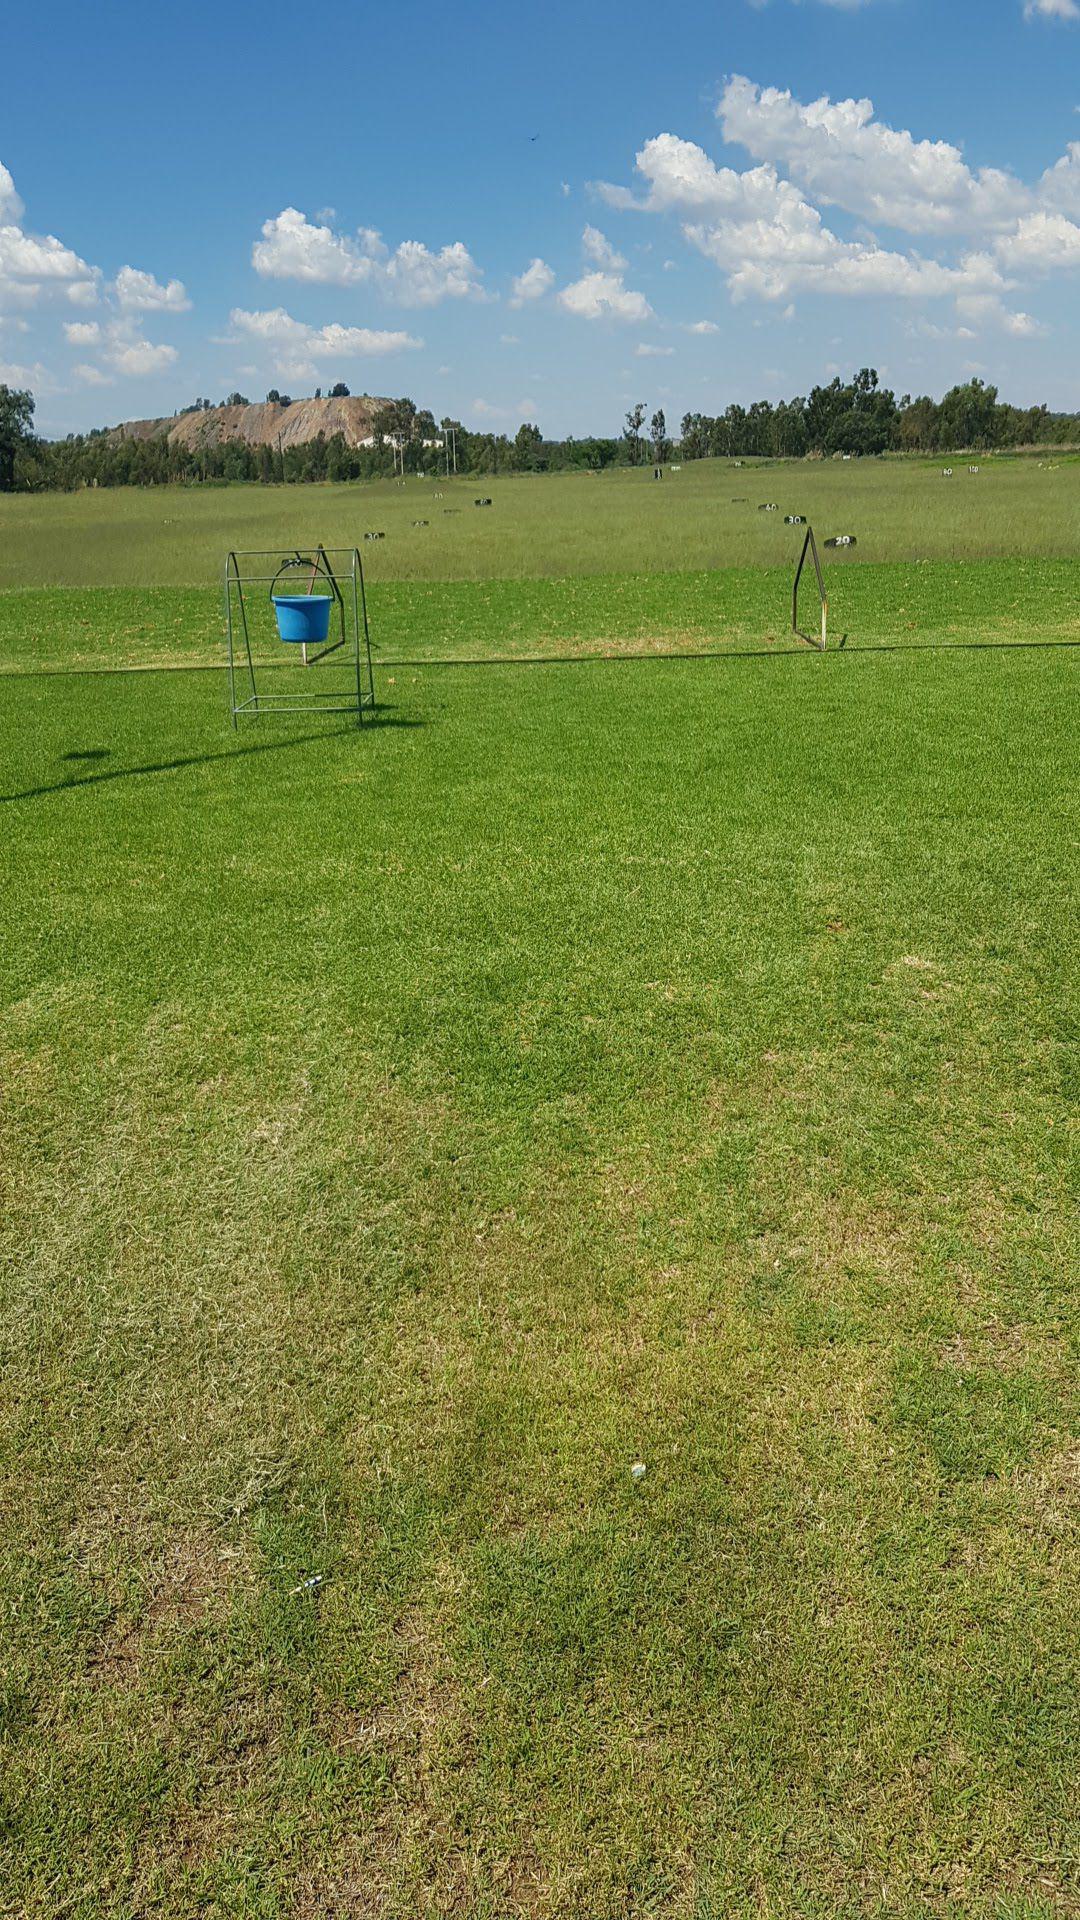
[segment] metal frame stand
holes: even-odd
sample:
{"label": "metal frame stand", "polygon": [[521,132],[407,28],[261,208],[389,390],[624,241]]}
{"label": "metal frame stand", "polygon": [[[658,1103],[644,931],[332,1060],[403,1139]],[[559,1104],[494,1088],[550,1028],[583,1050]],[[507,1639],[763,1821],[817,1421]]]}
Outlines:
{"label": "metal frame stand", "polygon": [[[227,555],[224,576],[230,715],[234,730],[240,716],[254,716],[263,712],[352,714],[358,727],[376,707],[369,626],[362,561],[358,548],[327,549],[321,545],[306,553],[300,549],[234,550]],[[309,571],[308,594],[322,581],[334,603],[329,638],[316,649],[280,641],[274,621],[271,593],[280,579],[292,571]],[[311,670],[339,651],[342,655],[337,683],[325,690],[306,687],[303,692],[260,689],[259,677],[290,664],[279,657],[285,644],[292,653],[301,655],[299,671]],[[266,587],[265,612],[257,611],[251,588]],[[277,650],[273,663],[258,652],[263,639]]]}
{"label": "metal frame stand", "polygon": [[[800,558],[794,579],[792,602],[792,631],[802,640],[824,652],[827,648],[828,602],[823,573],[816,540],[812,526],[808,524]],[[803,632],[799,625],[798,614],[799,588],[808,553],[812,558],[819,590],[821,606],[821,626],[820,639],[813,635]]]}

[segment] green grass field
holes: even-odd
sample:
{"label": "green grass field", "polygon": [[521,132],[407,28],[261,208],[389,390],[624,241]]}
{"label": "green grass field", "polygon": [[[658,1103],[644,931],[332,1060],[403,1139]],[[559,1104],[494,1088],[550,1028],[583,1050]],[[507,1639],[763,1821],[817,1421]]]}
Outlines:
{"label": "green grass field", "polygon": [[[833,558],[833,570],[852,563],[961,561],[991,557],[1076,560],[1080,544],[1080,455],[1050,459],[989,457],[972,477],[967,457],[952,459],[953,479],[943,479],[943,461],[688,463],[656,485],[649,469],[533,478],[483,477],[277,488],[250,486],[129,490],[0,498],[0,587],[217,585],[227,549],[322,541],[329,546],[355,543],[365,531],[382,531],[386,538],[363,549],[372,583],[558,579],[589,574],[692,573],[714,568],[789,567],[801,534],[783,523],[785,514],[809,515],[820,537],[855,533],[858,549]],[[476,497],[491,497],[492,509],[477,511]],[[759,512],[770,501],[779,513]]]}
{"label": "green grass field", "polygon": [[[247,491],[0,502],[8,586],[0,595],[2,1472],[4,1915],[438,1920],[1059,1919],[1080,1913],[1077,1842],[1080,1447],[1075,1290],[1076,664],[1077,614],[1076,467],[981,474],[967,531],[936,516],[936,550],[867,548],[829,574],[849,648],[814,655],[784,633],[790,545],[756,523],[708,571],[706,502],[728,473],[681,474],[690,495],[615,480],[606,565],[591,530],[563,575],[552,530],[596,481],[517,481],[466,523],[447,583],[394,555],[389,492],[328,489],[302,505],[329,541],[376,499],[388,525],[372,576],[380,711],[363,731],[308,720],[229,727],[220,672],[68,672],[73,666],[219,664],[216,564],[233,525],[281,538],[284,498]],[[828,486],[838,504],[917,485],[913,469],[769,469],[765,499]],[[659,493],[670,536],[655,565],[645,536]],[[633,655],[528,667],[493,656]]]}

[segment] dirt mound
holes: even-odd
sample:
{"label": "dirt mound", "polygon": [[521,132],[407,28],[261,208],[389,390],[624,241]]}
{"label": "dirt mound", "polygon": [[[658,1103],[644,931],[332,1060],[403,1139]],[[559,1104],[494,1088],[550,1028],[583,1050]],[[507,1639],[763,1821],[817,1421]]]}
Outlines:
{"label": "dirt mound", "polygon": [[161,435],[194,451],[240,440],[250,446],[295,446],[341,434],[348,446],[361,445],[370,435],[376,413],[391,403],[380,397],[360,395],[334,398],[300,399],[286,405],[270,402],[203,409],[168,418],[127,421],[114,430],[119,437],[144,441]]}

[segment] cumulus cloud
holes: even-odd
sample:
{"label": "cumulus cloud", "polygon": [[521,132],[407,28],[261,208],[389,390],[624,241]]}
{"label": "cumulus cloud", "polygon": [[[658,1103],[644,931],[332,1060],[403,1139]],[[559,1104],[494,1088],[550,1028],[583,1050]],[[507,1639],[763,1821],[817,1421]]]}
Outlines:
{"label": "cumulus cloud", "polygon": [[[181,281],[173,279],[162,285],[150,274],[126,265],[104,290],[104,318],[64,322],[63,331],[68,347],[93,350],[96,360],[79,360],[71,375],[82,386],[112,385],[115,374],[138,379],[162,371],[177,361],[177,350],[169,344],[146,341],[141,330],[143,314],[187,311],[189,304]],[[0,164],[0,308],[36,308],[51,296],[77,308],[96,306],[103,297],[102,272],[53,235],[39,235],[26,229],[23,205],[9,170]],[[35,384],[45,392],[51,389],[51,379],[44,369],[34,369]]]}
{"label": "cumulus cloud", "polygon": [[127,377],[138,378],[160,372],[175,363],[178,357],[176,348],[170,345],[151,343],[137,334],[129,335],[119,329],[112,329],[103,349],[103,356],[115,371]]}
{"label": "cumulus cloud", "polygon": [[[787,301],[786,318],[798,293],[891,299],[911,303],[950,299],[956,302],[961,334],[992,328],[1023,341],[1047,331],[1036,317],[1004,298],[1021,281],[1080,268],[1080,140],[1037,179],[1027,184],[1007,168],[971,168],[958,147],[944,140],[925,140],[877,120],[870,99],[800,101],[788,90],[764,88],[738,75],[726,83],[716,111],[724,139],[747,150],[752,164],[740,168],[716,162],[702,146],[666,131],[646,141],[636,156],[637,189],[599,182],[593,188],[608,205],[642,214],[667,215],[679,220],[685,241],[723,271],[733,300]],[[822,210],[833,206],[863,223],[851,239],[834,230]],[[885,227],[913,238],[899,247],[878,236]]]}
{"label": "cumulus cloud", "polygon": [[998,296],[989,294],[964,294],[956,300],[956,312],[961,321],[967,323],[958,329],[960,337],[975,338],[975,329],[997,329],[1015,338],[1024,339],[1043,337],[1049,330],[1027,312],[1010,310]]}
{"label": "cumulus cloud", "polygon": [[583,230],[582,239],[583,250],[587,258],[605,270],[612,272],[619,272],[625,269],[628,263],[624,256],[618,253],[604,234],[594,226],[587,224]]}
{"label": "cumulus cloud", "polygon": [[263,238],[254,244],[251,262],[260,275],[326,284],[348,285],[371,277],[378,254],[374,235],[362,235],[359,243],[345,236],[335,234],[329,225],[311,222],[297,209],[285,208],[279,215],[266,221],[262,228]]}
{"label": "cumulus cloud", "polygon": [[691,334],[703,336],[719,334],[721,330],[717,324],[708,320],[702,320],[687,325],[685,330]]}
{"label": "cumulus cloud", "polygon": [[641,323],[654,318],[652,309],[643,293],[626,288],[621,274],[599,270],[584,273],[581,278],[561,289],[556,299],[563,310],[578,317],[590,320],[608,318],[631,323]]}
{"label": "cumulus cloud", "polygon": [[0,309],[33,307],[52,296],[76,305],[93,304],[97,298],[98,271],[53,235],[40,235],[27,231],[23,224],[24,207],[9,169],[0,162]]}
{"label": "cumulus cloud", "polygon": [[0,163],[0,223],[16,223],[21,220],[24,209],[22,201],[16,191],[13,178],[6,166]]}
{"label": "cumulus cloud", "polygon": [[1080,141],[1069,144],[1065,155],[1042,175],[1039,190],[1039,200],[1047,209],[1080,215]]}
{"label": "cumulus cloud", "polygon": [[1012,173],[994,168],[969,169],[957,147],[943,141],[919,140],[876,119],[870,99],[832,101],[826,96],[804,105],[788,91],[758,86],[738,75],[727,83],[716,111],[726,140],[743,146],[755,160],[772,163],[823,203],[911,233],[989,234],[1006,228],[1031,205],[1032,195]]}
{"label": "cumulus cloud", "polygon": [[512,282],[510,306],[517,308],[543,298],[553,286],[556,278],[554,271],[542,258],[536,257],[522,273],[514,278]]}
{"label": "cumulus cloud", "polygon": [[674,353],[674,347],[641,343],[635,347],[635,356],[643,358],[652,358],[671,357]]}
{"label": "cumulus cloud", "polygon": [[1047,272],[1080,267],[1080,226],[1062,214],[1037,212],[1020,221],[1013,232],[998,241],[997,252],[1004,265],[1011,271],[1025,270],[1037,272]]}
{"label": "cumulus cloud", "polygon": [[269,349],[275,369],[295,377],[306,377],[321,360],[339,361],[368,356],[382,356],[423,346],[423,341],[403,331],[378,330],[332,323],[317,327],[296,319],[281,308],[250,312],[238,308],[230,313],[231,324],[246,339],[258,341]]}
{"label": "cumulus cloud", "polygon": [[1065,21],[1080,20],[1080,7],[1075,0],[1026,0],[1024,12],[1027,21],[1042,18]]}
{"label": "cumulus cloud", "polygon": [[[719,109],[722,125],[741,143],[770,156],[743,170],[717,164],[701,146],[666,132],[646,141],[635,159],[640,188],[600,187],[603,196],[628,209],[676,216],[687,243],[721,268],[734,300],[789,301],[800,292],[849,297],[878,297],[914,302],[949,298],[970,303],[961,317],[1027,340],[1045,331],[1036,318],[1001,299],[1021,276],[1080,267],[1080,225],[1061,209],[1080,207],[1080,142],[1030,188],[1001,170],[970,171],[957,150],[944,143],[917,142],[875,122],[870,102],[818,103],[806,109],[789,94],[737,81],[727,87]],[[868,232],[845,240],[828,225],[814,198],[911,230],[966,238],[946,259],[889,247]],[[713,323],[695,323],[689,331],[707,332]]]}
{"label": "cumulus cloud", "polygon": [[97,271],[54,235],[38,235],[26,230],[21,223],[24,209],[9,170],[0,164],[0,305],[33,305],[53,293],[78,303],[96,298]]}
{"label": "cumulus cloud", "polygon": [[151,273],[124,266],[118,272],[113,287],[117,305],[124,312],[172,311],[177,312],[188,311],[191,305],[182,282],[174,278],[162,286]]}
{"label": "cumulus cloud", "polygon": [[401,306],[426,307],[447,298],[483,297],[480,271],[464,244],[456,241],[434,253],[418,241],[404,241],[391,253],[375,229],[361,227],[354,236],[337,232],[329,225],[309,221],[301,211],[290,207],[262,225],[262,238],[253,246],[252,263],[261,276],[340,286],[367,285]]}
{"label": "cumulus cloud", "polygon": [[533,419],[538,410],[538,404],[534,397],[525,396],[515,404],[504,406],[489,402],[482,397],[473,401],[473,412],[483,419],[494,421],[525,420]]}
{"label": "cumulus cloud", "polygon": [[826,226],[818,209],[769,163],[741,172],[716,165],[700,146],[666,133],[647,142],[637,157],[637,168],[649,188],[643,206],[687,215],[682,229],[688,242],[725,271],[732,294],[737,299],[752,294],[771,301],[786,298],[799,288],[853,295],[878,294],[907,297],[1000,289],[1005,281],[990,255],[971,253],[956,267],[887,249],[871,241],[844,241]]}
{"label": "cumulus cloud", "polygon": [[19,388],[30,388],[37,394],[56,391],[55,384],[47,368],[39,361],[35,361],[32,365],[9,362],[0,359],[0,383]]}

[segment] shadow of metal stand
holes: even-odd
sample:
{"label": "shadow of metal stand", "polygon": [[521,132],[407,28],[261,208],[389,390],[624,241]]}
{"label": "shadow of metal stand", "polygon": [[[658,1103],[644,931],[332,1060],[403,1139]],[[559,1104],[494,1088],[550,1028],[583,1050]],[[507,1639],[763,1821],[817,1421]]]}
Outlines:
{"label": "shadow of metal stand", "polygon": [[[823,573],[816,540],[812,526],[808,525],[794,581],[792,601],[792,631],[806,643],[824,652],[827,647],[828,617],[828,602]],[[820,636],[803,631],[799,624],[799,589],[808,556],[812,559],[820,596],[821,615]]]}
{"label": "shadow of metal stand", "polygon": [[[320,544],[313,550],[235,550],[228,553],[224,575],[230,714],[234,729],[240,716],[255,716],[264,712],[350,714],[360,727],[375,706],[371,647],[362,560],[358,549],[327,549]],[[281,651],[300,655],[300,670],[306,675],[337,654],[332,685],[295,691],[268,686],[268,678],[288,663]],[[293,573],[304,583],[297,593],[282,595],[274,592]],[[304,608],[323,617],[309,622],[316,639],[302,639]],[[291,609],[297,632],[287,632],[281,606]],[[323,616],[322,604],[328,598],[332,604]]]}

